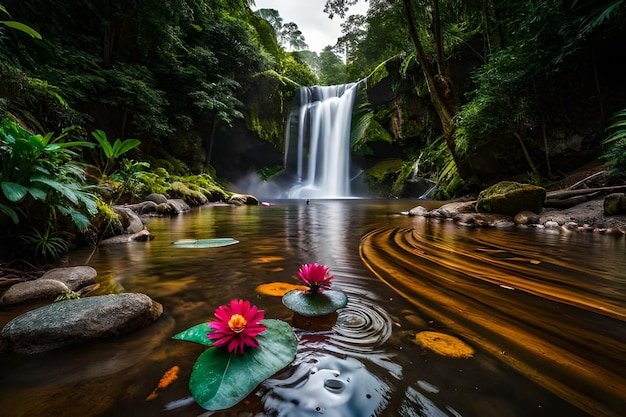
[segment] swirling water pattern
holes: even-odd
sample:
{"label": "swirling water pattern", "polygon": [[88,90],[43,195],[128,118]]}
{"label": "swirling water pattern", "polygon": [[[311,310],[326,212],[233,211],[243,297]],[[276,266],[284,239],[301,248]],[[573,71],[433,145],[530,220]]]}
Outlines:
{"label": "swirling water pattern", "polygon": [[542,230],[489,231],[476,229],[460,234],[449,224],[416,219],[412,228],[386,228],[372,231],[362,239],[361,253],[363,260],[376,275],[426,313],[456,333],[499,358],[559,396],[593,415],[620,416],[626,411],[626,354],[626,289],[623,265],[615,262],[602,265],[602,270],[582,253],[577,255],[567,250],[579,250],[562,239],[589,239],[589,243],[598,236],[551,236]]}

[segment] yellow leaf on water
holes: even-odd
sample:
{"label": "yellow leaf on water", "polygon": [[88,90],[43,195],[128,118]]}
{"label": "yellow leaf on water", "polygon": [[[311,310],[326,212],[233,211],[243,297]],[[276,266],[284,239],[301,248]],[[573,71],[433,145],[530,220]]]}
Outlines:
{"label": "yellow leaf on water", "polygon": [[261,294],[272,296],[282,296],[288,292],[292,290],[300,290],[305,291],[309,289],[307,286],[302,285],[298,285],[284,282],[275,282],[271,283],[262,284],[256,287],[255,291]]}
{"label": "yellow leaf on water", "polygon": [[444,356],[459,358],[470,358],[474,352],[473,348],[454,336],[449,335],[432,331],[424,331],[417,334],[415,338],[416,343],[437,353]]}

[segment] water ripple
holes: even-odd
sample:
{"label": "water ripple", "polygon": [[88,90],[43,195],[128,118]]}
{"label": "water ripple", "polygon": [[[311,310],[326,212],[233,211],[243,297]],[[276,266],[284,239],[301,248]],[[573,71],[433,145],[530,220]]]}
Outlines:
{"label": "water ripple", "polygon": [[366,301],[362,299],[351,299],[347,307],[340,312],[334,329],[335,333],[331,339],[339,345],[350,347],[355,351],[368,352],[384,343],[391,336],[393,323],[390,317],[380,306],[372,305],[367,305]]}
{"label": "water ripple", "polygon": [[611,275],[576,264],[575,259],[563,260],[545,250],[540,241],[538,247],[509,244],[525,235],[489,234],[488,239],[479,231],[461,236],[442,226],[430,225],[421,229],[386,228],[372,231],[361,240],[360,256],[373,273],[435,321],[514,367],[549,390],[582,409],[609,416],[616,415],[611,404],[625,405],[626,377],[614,371],[624,364],[623,351],[626,339],[621,331],[626,320],[622,284]]}

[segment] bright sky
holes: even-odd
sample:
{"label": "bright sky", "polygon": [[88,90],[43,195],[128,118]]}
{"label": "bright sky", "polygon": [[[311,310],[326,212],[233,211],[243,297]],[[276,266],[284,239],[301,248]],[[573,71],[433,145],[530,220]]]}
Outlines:
{"label": "bright sky", "polygon": [[[295,23],[301,31],[310,50],[319,53],[328,45],[334,46],[337,40],[341,35],[341,29],[340,27],[342,20],[336,16],[332,19],[329,19],[327,14],[323,12],[326,0],[255,0],[255,7],[253,6],[253,11],[261,8],[278,10],[279,14],[283,20],[283,24],[291,22]],[[362,0],[350,9],[348,14],[365,14],[367,10],[368,2]]]}

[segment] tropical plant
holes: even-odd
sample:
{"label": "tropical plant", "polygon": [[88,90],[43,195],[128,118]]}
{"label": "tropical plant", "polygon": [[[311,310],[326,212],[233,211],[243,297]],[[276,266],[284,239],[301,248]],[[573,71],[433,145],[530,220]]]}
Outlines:
{"label": "tropical plant", "polygon": [[[8,42],[9,51],[29,74],[61,88],[70,103],[81,103],[84,108],[94,109],[91,114],[100,126],[106,126],[109,136],[140,138],[146,153],[157,148],[187,162],[206,159],[199,153],[177,153],[180,149],[173,133],[193,132],[196,147],[204,146],[206,154],[210,155],[211,135],[221,127],[243,118],[242,106],[239,99],[244,88],[251,84],[253,75],[268,68],[270,58],[259,45],[260,39],[252,23],[260,21],[247,7],[247,2],[216,2],[209,7],[207,2],[188,2],[180,0],[165,3],[155,0],[128,3],[115,1],[103,9],[94,3],[71,0],[61,3],[49,0],[35,0],[31,2],[11,2],[11,12],[15,17],[46,28],[46,43],[25,39],[22,43]],[[67,33],[81,34],[68,38]]]}
{"label": "tropical plant", "polygon": [[605,130],[610,134],[603,140],[603,144],[613,144],[620,141],[626,141],[626,109],[622,109],[614,113],[612,119],[612,123]]}
{"label": "tropical plant", "polygon": [[[27,25],[20,22],[14,21],[0,20],[0,24],[2,24],[6,26],[20,31],[25,33],[34,38],[38,39],[42,39],[41,35],[35,30]],[[7,10],[3,5],[0,5],[0,11],[10,16],[9,12]]]}
{"label": "tropical plant", "polygon": [[128,139],[122,140],[118,138],[111,144],[105,132],[99,129],[92,132],[92,135],[96,140],[100,146],[100,150],[104,153],[104,158],[100,157],[97,157],[96,167],[101,177],[104,178],[112,174],[118,169],[116,164],[119,157],[134,148],[140,145],[141,141],[137,139]]}
{"label": "tropical plant", "polygon": [[74,127],[66,128],[57,136],[53,131],[43,135],[30,133],[13,122],[6,120],[0,123],[0,205],[0,214],[4,214],[16,224],[25,219],[35,229],[32,233],[24,235],[22,240],[29,244],[37,255],[51,258],[63,252],[67,246],[57,231],[66,227],[66,219],[81,232],[86,230],[90,223],[90,218],[97,213],[97,196],[92,193],[93,187],[86,184],[83,168],[76,160],[80,148],[93,146],[90,142],[78,141],[63,142]]}
{"label": "tropical plant", "polygon": [[608,146],[601,157],[607,161],[608,171],[609,176],[619,180],[626,180],[626,109],[622,109],[614,113],[611,124],[606,129],[608,136],[603,140],[602,144]]}
{"label": "tropical plant", "polygon": [[26,234],[21,237],[28,247],[31,253],[32,253],[37,257],[46,260],[56,260],[69,249],[67,240],[60,236],[59,232],[54,231],[51,227],[47,227],[43,232],[33,228],[32,231]]}
{"label": "tropical plant", "polygon": [[81,210],[93,215],[96,211],[95,197],[84,184],[83,168],[72,159],[79,154],[73,149],[93,146],[87,141],[61,142],[75,127],[63,129],[60,135],[55,136],[54,132],[50,132],[45,135],[33,134],[21,128],[15,123],[6,120],[0,124],[0,146],[3,151],[0,155],[1,166],[0,177],[0,185],[2,192],[0,199],[4,207],[12,209],[3,211],[15,221],[18,207],[29,197],[35,201],[50,204],[59,211],[70,216],[76,225],[82,230],[90,223]]}
{"label": "tropical plant", "polygon": [[123,158],[120,169],[111,175],[112,179],[122,182],[122,186],[118,193],[121,197],[126,191],[130,191],[131,193],[141,185],[141,182],[139,178],[144,168],[149,168],[150,164],[146,162],[139,162],[125,158]]}

